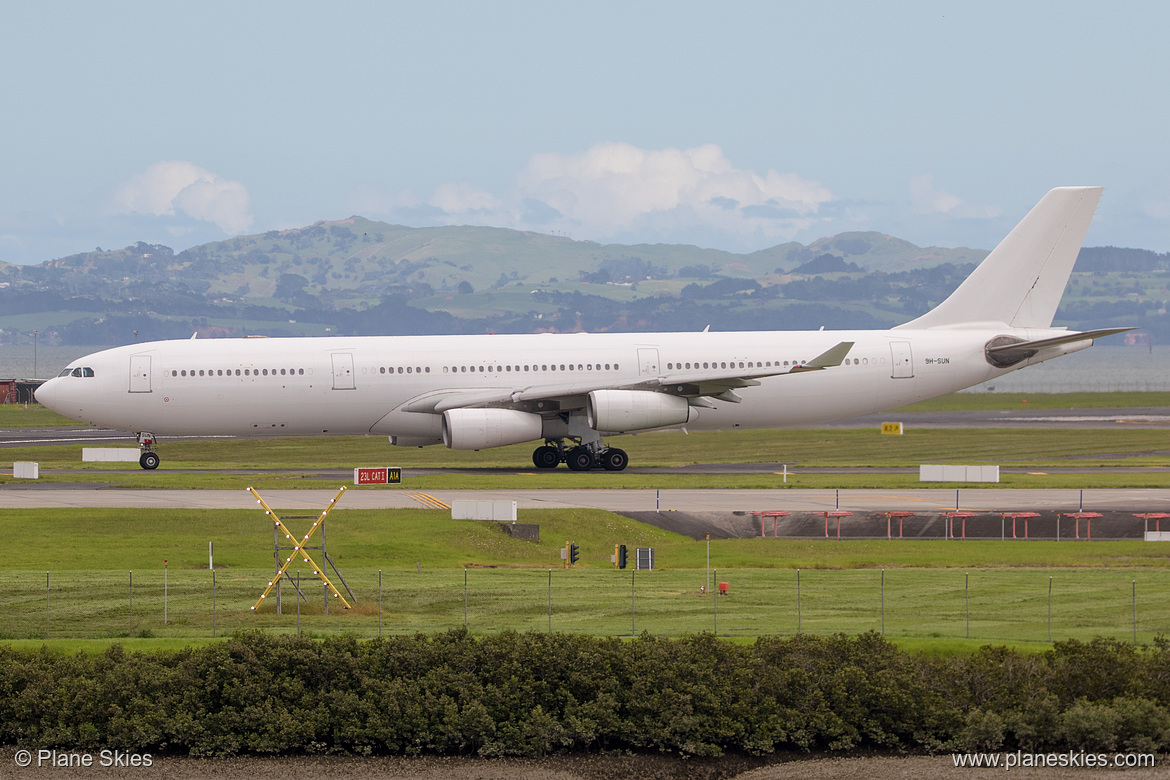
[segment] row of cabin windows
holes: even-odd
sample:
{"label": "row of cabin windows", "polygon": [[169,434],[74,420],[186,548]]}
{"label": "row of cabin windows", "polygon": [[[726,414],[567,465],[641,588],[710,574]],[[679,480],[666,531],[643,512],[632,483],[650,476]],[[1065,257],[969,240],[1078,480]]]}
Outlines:
{"label": "row of cabin windows", "polygon": [[[667,363],[667,370],[695,369],[744,368],[785,367],[802,365],[803,361],[768,361],[756,362],[750,361],[746,362],[703,362]],[[848,358],[843,361],[843,365],[858,365],[864,363],[868,365],[869,358]]]}
{"label": "row of cabin windows", "polygon": [[412,366],[400,367],[380,367],[379,372],[383,374],[392,374],[396,373],[401,374],[405,373],[409,374],[414,373],[430,373],[430,367],[410,367]]}
{"label": "row of cabin windows", "polygon": [[305,375],[305,369],[247,369],[207,370],[171,370],[172,377],[219,376],[250,376]]}
{"label": "row of cabin windows", "polygon": [[444,373],[499,373],[545,371],[584,371],[619,370],[619,364],[595,364],[591,363],[583,364],[571,364],[564,364],[498,365],[478,366],[443,366]]}

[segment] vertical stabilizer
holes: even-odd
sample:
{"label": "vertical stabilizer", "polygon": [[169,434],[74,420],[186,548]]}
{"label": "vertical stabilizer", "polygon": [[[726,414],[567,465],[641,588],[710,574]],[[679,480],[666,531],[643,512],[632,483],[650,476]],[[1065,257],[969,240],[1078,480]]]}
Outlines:
{"label": "vertical stabilizer", "polygon": [[908,329],[955,326],[970,322],[1001,322],[1010,327],[1025,328],[1045,328],[1050,327],[1103,189],[1099,187],[1061,187],[1049,191],[952,294],[937,307],[918,318],[899,327]]}

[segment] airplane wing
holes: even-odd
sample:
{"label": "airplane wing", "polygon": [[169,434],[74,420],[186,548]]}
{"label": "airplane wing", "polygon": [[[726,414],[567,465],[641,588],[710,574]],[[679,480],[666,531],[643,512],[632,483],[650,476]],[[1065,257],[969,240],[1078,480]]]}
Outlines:
{"label": "airplane wing", "polygon": [[795,374],[840,366],[855,342],[841,342],[808,362],[787,367],[755,367],[751,369],[729,368],[674,370],[638,382],[615,385],[587,376],[561,383],[530,385],[522,388],[443,391],[416,398],[401,408],[409,412],[440,414],[451,409],[500,406],[538,412],[555,411],[583,406],[585,397],[592,391],[616,389],[659,392],[686,397],[696,406],[710,406],[709,398],[735,403],[743,399],[732,391],[738,388],[758,386],[761,378]]}

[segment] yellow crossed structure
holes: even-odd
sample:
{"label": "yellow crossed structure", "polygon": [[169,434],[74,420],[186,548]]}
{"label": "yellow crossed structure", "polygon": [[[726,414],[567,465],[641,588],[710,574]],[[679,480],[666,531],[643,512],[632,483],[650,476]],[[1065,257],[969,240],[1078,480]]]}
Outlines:
{"label": "yellow crossed structure", "polygon": [[[319,566],[310,556],[305,546],[313,535],[322,525],[326,517],[346,490],[344,485],[315,521],[309,531],[299,542],[295,541],[292,533],[284,524],[280,518],[266,503],[256,490],[249,486],[247,490],[254,496],[267,515],[273,519],[275,526],[293,543],[292,555],[288,556],[279,570],[251,609],[255,611],[265,600],[289,569],[297,557],[303,557],[304,561],[310,564],[313,572],[348,610],[351,606],[335,587],[326,575],[323,566]],[[299,581],[297,586],[299,594]]]}

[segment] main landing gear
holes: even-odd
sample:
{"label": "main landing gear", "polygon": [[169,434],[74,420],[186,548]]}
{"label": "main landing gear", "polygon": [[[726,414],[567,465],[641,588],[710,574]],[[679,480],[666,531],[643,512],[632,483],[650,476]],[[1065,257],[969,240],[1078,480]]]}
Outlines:
{"label": "main landing gear", "polygon": [[599,442],[595,444],[578,444],[566,449],[563,440],[554,440],[550,439],[542,446],[535,449],[532,458],[537,469],[553,469],[563,461],[572,471],[588,471],[599,466],[609,471],[622,471],[628,466],[628,457],[626,451],[612,447],[606,447]]}
{"label": "main landing gear", "polygon": [[147,470],[153,470],[157,469],[160,463],[160,458],[154,450],[156,440],[153,434],[148,432],[141,432],[137,434],[137,439],[142,452],[139,459],[139,463],[142,469]]}

